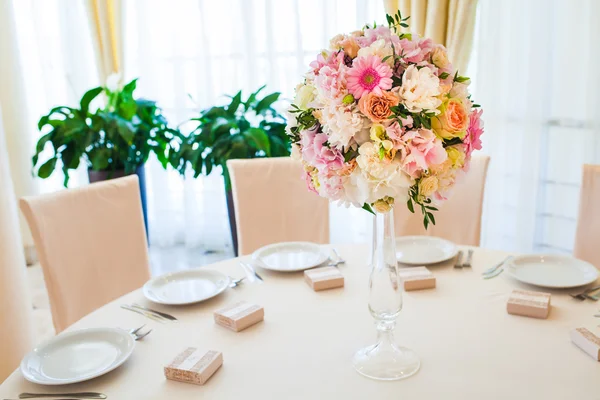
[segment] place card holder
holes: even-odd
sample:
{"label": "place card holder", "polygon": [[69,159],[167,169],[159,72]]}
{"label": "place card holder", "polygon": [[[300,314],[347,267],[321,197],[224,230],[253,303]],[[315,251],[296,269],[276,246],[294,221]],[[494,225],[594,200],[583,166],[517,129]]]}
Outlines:
{"label": "place card holder", "polygon": [[426,267],[422,266],[423,267],[418,267],[402,268],[398,269],[398,274],[400,279],[403,283],[405,291],[428,289],[436,287],[436,279],[434,276]]}
{"label": "place card holder", "polygon": [[223,363],[223,358],[222,353],[214,350],[206,351],[201,351],[197,348],[189,347],[177,356],[168,366],[164,367],[164,372],[166,379],[199,385],[204,385],[215,372],[220,368]]}
{"label": "place card holder", "polygon": [[572,342],[581,349],[597,361],[600,361],[600,338],[587,329],[585,328],[578,328],[571,331],[570,334]]}
{"label": "place card holder", "polygon": [[241,301],[218,310],[214,314],[214,319],[217,324],[237,332],[241,331],[259,322],[264,320],[264,308],[258,305],[242,301]]}
{"label": "place card holder", "polygon": [[304,271],[304,276],[307,283],[314,291],[318,291],[336,288],[344,286],[344,277],[337,267],[322,267],[320,268],[310,269]]}
{"label": "place card holder", "polygon": [[542,319],[546,319],[550,313],[551,294],[549,293],[531,291],[521,290],[513,290],[507,302],[507,312],[510,314]]}

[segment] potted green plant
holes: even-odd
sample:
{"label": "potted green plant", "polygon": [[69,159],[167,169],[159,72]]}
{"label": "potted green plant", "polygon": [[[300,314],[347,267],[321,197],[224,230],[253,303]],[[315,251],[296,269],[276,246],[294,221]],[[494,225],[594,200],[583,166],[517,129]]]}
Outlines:
{"label": "potted green plant", "polygon": [[[86,92],[81,99],[79,107],[57,106],[39,120],[38,127],[43,134],[37,143],[32,162],[40,178],[48,178],[59,165],[64,175],[64,186],[67,187],[69,182],[69,171],[78,168],[82,159],[87,164],[90,183],[136,173],[139,177],[144,217],[147,226],[146,198],[144,164],[152,152],[166,169],[173,146],[178,147],[182,136],[178,130],[170,127],[161,110],[154,101],[143,99],[135,99],[133,93],[136,88],[137,78],[123,86],[117,85],[96,87]],[[105,94],[105,106],[92,111],[90,104],[102,94]],[[49,143],[53,150],[49,158],[42,161],[40,157]]]}
{"label": "potted green plant", "polygon": [[223,174],[227,201],[227,206],[234,251],[237,256],[237,238],[235,216],[230,180],[226,162],[230,159],[239,159],[289,156],[291,147],[289,136],[285,133],[286,119],[273,108],[273,104],[279,99],[280,93],[276,92],[258,98],[265,85],[243,100],[241,91],[230,97],[231,101],[226,105],[212,107],[201,111],[198,117],[190,120],[194,125],[192,132],[184,140],[180,148],[171,154],[170,163],[183,175],[188,165],[194,170],[194,178],[202,174],[209,175],[216,167],[220,167]]}

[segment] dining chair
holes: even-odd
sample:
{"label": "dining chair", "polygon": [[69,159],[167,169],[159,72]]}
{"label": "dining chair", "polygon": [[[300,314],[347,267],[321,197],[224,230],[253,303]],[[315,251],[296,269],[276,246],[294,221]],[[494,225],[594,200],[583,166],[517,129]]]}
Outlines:
{"label": "dining chair", "polygon": [[240,160],[228,160],[227,165],[230,174],[237,227],[238,251],[240,255],[249,254],[267,244],[286,241],[308,241],[318,243],[329,243],[329,201],[309,191],[302,177],[303,171],[302,163],[287,157]]}
{"label": "dining chair", "polygon": [[461,181],[457,182],[449,198],[438,206],[439,211],[433,213],[437,223],[425,229],[423,225],[423,219],[420,208],[415,207],[415,214],[411,213],[404,204],[395,207],[395,236],[419,235],[436,236],[452,241],[457,244],[479,246],[480,242],[482,208],[486,178],[490,156],[472,156],[469,170]]}
{"label": "dining chair", "polygon": [[[27,275],[23,244],[19,227],[18,210],[14,194],[12,181],[8,168],[8,154],[0,147],[0,384],[17,368],[22,358],[34,346],[33,313],[32,301],[27,283]],[[0,143],[3,143],[2,122],[0,119]]]}
{"label": "dining chair", "polygon": [[580,200],[574,250],[574,256],[591,263],[600,270],[600,252],[598,249],[598,239],[600,236],[600,209],[598,206],[600,203],[600,165],[588,165],[583,165],[583,174],[580,195]]}
{"label": "dining chair", "polygon": [[30,227],[48,291],[54,326],[58,333],[97,308],[143,285],[150,277],[148,252],[137,175],[91,184],[85,187],[65,190],[54,193],[20,199],[20,206]]}

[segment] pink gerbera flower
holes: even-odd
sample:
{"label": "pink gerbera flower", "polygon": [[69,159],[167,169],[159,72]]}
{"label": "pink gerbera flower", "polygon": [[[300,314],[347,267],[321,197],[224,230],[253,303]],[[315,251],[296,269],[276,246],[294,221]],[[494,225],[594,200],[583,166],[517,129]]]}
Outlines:
{"label": "pink gerbera flower", "polygon": [[365,94],[372,92],[380,96],[383,94],[382,90],[389,90],[392,86],[392,70],[387,64],[383,63],[379,57],[372,55],[365,57],[359,57],[354,59],[352,68],[348,71],[347,86],[349,92],[353,94],[357,100]]}

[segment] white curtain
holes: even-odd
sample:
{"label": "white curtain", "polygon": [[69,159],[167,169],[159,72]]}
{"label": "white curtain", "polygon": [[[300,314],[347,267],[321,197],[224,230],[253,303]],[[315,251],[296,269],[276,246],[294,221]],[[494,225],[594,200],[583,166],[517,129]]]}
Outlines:
{"label": "white curtain", "polygon": [[569,252],[573,249],[582,163],[600,163],[599,99],[600,75],[597,70],[600,60],[600,48],[597,43],[600,33],[600,2],[593,0],[527,0],[480,0],[478,27],[472,68],[475,98],[484,108],[485,133],[482,138],[484,151],[491,155],[484,212],[483,245],[515,251]]}
{"label": "white curtain", "polygon": [[[178,122],[197,115],[198,110],[226,102],[225,96],[243,89],[246,95],[266,83],[265,93],[279,90],[287,100],[293,97],[293,90],[318,52],[328,46],[329,39],[338,33],[358,29],[368,22],[385,21],[382,1],[359,0],[181,0],[176,2],[161,0],[127,0],[125,4],[125,69],[129,78],[139,77],[139,94],[159,101],[171,121]],[[182,180],[174,171],[164,173],[155,162],[146,166],[149,177],[150,238],[152,246],[165,247],[183,243],[186,247],[213,250],[231,249],[222,178],[217,172],[207,178]],[[337,242],[366,241],[365,229],[367,217],[363,211],[340,209],[332,207],[333,224],[332,241]],[[351,224],[348,212],[357,215],[358,222]],[[280,108],[286,107],[286,101],[281,101]]]}
{"label": "white curtain", "polygon": [[[22,65],[22,74],[24,78],[27,109],[28,124],[36,128],[38,119],[53,107],[59,105],[76,105],[85,91],[99,84],[98,80],[90,36],[89,26],[83,2],[67,0],[13,0],[14,16]],[[48,180],[36,179],[41,192],[61,190],[63,181],[61,171],[57,170]],[[71,187],[87,183],[86,167],[82,165],[78,172],[72,173]],[[30,170],[30,158],[36,148],[32,145],[31,149],[27,152],[26,173]],[[35,135],[30,142],[34,144],[41,135],[36,129],[32,129],[29,134]]]}

